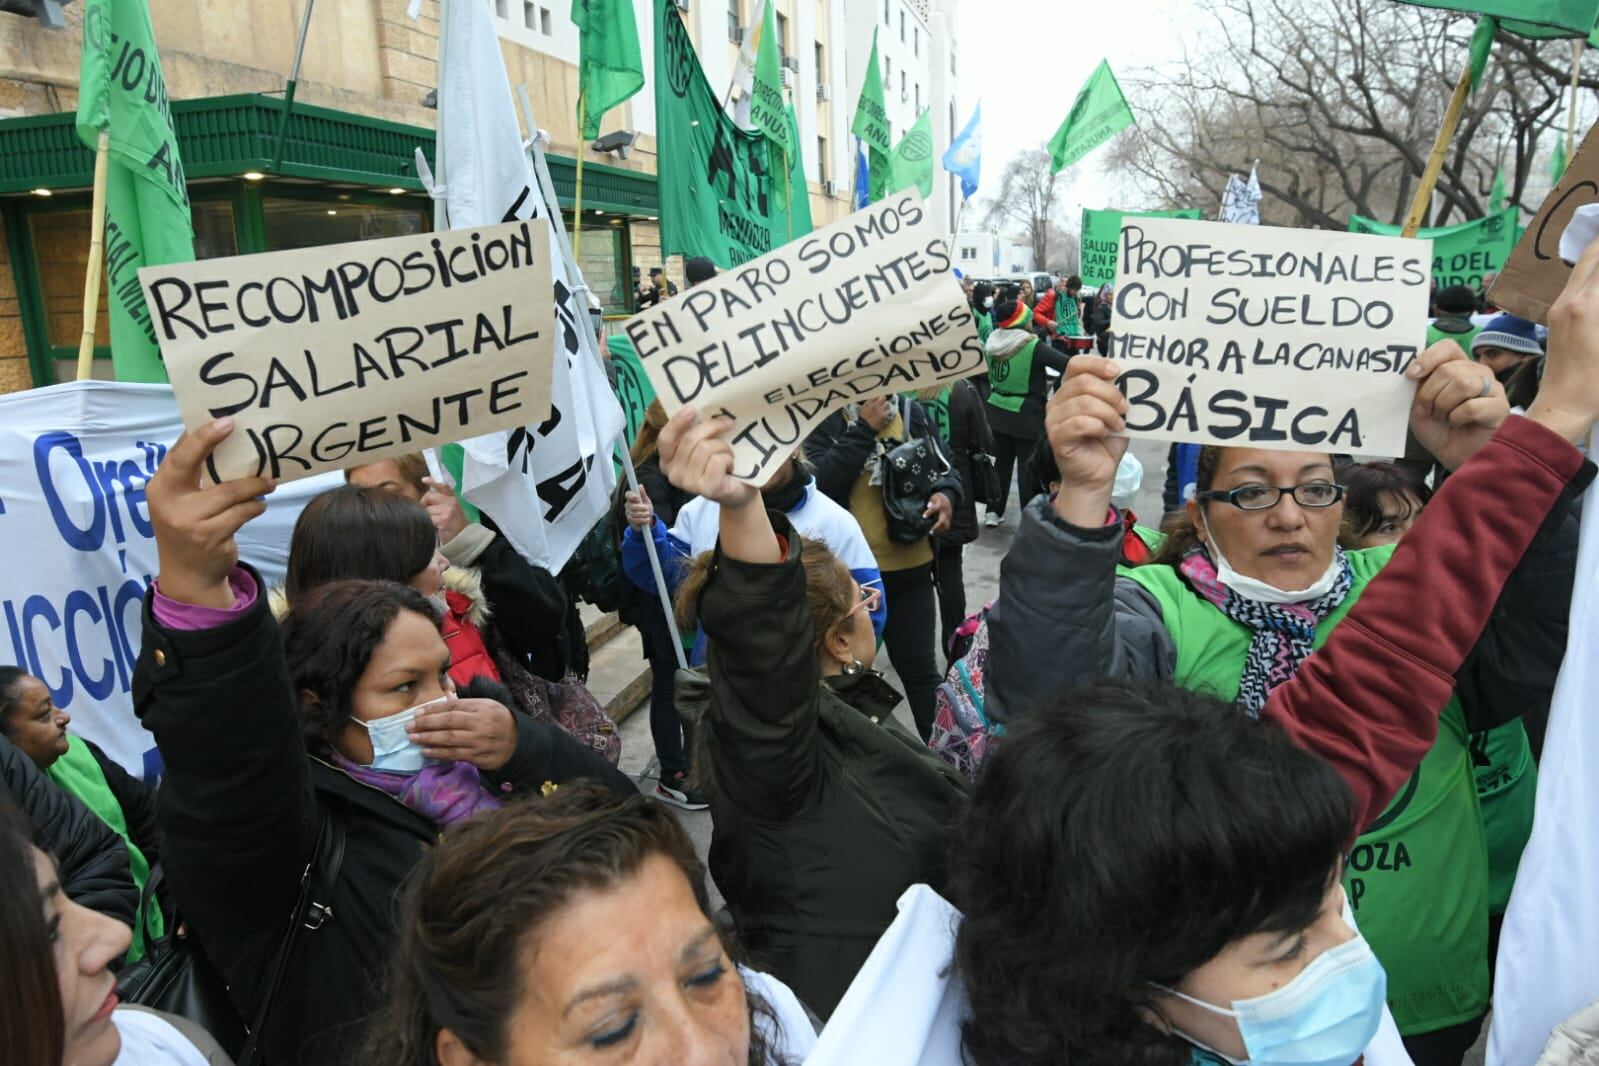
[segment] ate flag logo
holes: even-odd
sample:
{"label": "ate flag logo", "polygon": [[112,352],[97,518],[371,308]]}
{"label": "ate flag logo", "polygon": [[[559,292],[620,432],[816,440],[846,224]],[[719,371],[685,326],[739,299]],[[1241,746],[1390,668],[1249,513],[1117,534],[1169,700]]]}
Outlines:
{"label": "ate flag logo", "polygon": [[900,159],[909,162],[920,162],[929,158],[932,153],[932,147],[930,135],[921,127],[917,127],[908,133],[900,149]]}
{"label": "ate flag logo", "polygon": [[694,78],[698,62],[693,50],[693,45],[682,25],[681,18],[669,14],[666,20],[665,47],[668,85],[675,96],[681,99],[686,97]]}

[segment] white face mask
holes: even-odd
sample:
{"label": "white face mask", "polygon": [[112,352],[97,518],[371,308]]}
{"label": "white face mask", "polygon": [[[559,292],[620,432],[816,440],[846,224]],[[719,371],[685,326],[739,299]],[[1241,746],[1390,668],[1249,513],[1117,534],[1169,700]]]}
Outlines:
{"label": "white face mask", "polygon": [[368,768],[395,773],[416,773],[431,763],[438,763],[444,760],[429,759],[410,736],[406,728],[422,710],[450,702],[455,696],[447,694],[435,699],[394,714],[366,721],[352,719],[356,724],[368,732],[373,752],[372,761],[363,765]]}
{"label": "white face mask", "polygon": [[1242,575],[1234,569],[1221,551],[1218,540],[1208,528],[1202,504],[1200,510],[1200,523],[1208,540],[1208,550],[1215,564],[1218,581],[1239,596],[1266,604],[1296,604],[1318,599],[1330,591],[1338,579],[1339,567],[1336,552],[1323,574],[1303,590],[1283,590],[1258,579]]}
{"label": "white face mask", "polygon": [[983,305],[985,309],[991,309],[994,305],[994,298],[991,296],[984,298]]}
{"label": "white face mask", "polygon": [[1119,462],[1115,478],[1112,497],[1118,500],[1127,500],[1136,495],[1141,486],[1144,470],[1140,460],[1128,450]]}

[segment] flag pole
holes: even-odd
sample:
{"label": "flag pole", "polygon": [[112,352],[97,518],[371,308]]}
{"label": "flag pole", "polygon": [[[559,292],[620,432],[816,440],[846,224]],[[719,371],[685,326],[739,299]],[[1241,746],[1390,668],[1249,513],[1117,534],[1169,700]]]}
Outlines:
{"label": "flag pole", "polygon": [[[551,223],[565,260],[578,275],[576,279],[569,277],[568,281],[580,298],[588,330],[594,331],[593,315],[588,314],[588,289],[560,218],[558,204],[525,84],[518,84],[516,94],[528,132],[528,147],[534,166],[535,175],[546,203],[551,207]],[[657,593],[664,612],[675,655],[680,669],[688,668],[669,588],[666,581],[653,536],[641,536],[649,559]],[[619,449],[627,483],[632,491],[639,492],[639,484],[629,448],[625,446]],[[591,333],[594,339],[591,349],[601,372],[605,373],[597,335]]]}
{"label": "flag pole", "polygon": [[1460,123],[1472,86],[1471,62],[1469,58],[1452,94],[1442,123],[1402,230],[1402,237],[1416,237],[1426,215],[1440,174],[1447,150]]}
{"label": "flag pole", "polygon": [[273,159],[270,170],[276,172],[281,166],[289,121],[295,98],[297,83],[302,64],[303,52],[308,34],[309,24],[315,0],[307,0],[299,30],[298,39],[290,74],[285,87],[284,109],[280,119]]}
{"label": "flag pole", "polygon": [[[584,132],[586,125],[586,95],[580,90],[578,112],[578,135],[574,208],[574,219],[572,239],[572,253],[574,266],[581,248],[583,185],[584,157],[586,153],[586,137]],[[553,210],[558,210],[558,203],[552,199]],[[530,111],[526,117],[531,126],[532,115]],[[530,135],[536,137],[536,129]]]}
{"label": "flag pole", "polygon": [[1566,142],[1566,153],[1568,161],[1575,155],[1576,142],[1578,93],[1580,89],[1581,61],[1588,42],[1583,38],[1577,38],[1572,40],[1572,66],[1570,84],[1570,96]]}
{"label": "flag pole", "polygon": [[104,260],[104,238],[108,173],[109,136],[107,129],[100,129],[98,137],[94,172],[91,213],[91,237],[83,298],[83,331],[80,341],[77,366],[77,380],[89,380],[92,376],[98,306]]}

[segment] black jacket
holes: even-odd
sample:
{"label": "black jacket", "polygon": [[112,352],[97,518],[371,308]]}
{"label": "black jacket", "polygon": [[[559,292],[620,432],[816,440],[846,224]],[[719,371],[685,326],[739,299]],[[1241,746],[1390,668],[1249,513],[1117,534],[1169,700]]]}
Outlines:
{"label": "black jacket", "polygon": [[875,672],[820,682],[797,534],[784,516],[772,511],[773,526],[789,543],[785,561],[767,566],[716,557],[698,602],[698,616],[708,639],[708,681],[697,673],[679,672],[678,706],[700,720],[696,772],[705,777],[714,824],[708,864],[756,966],[774,973],[825,1019],[896,914],[897,898],[912,884],[925,883],[942,891],[949,825],[967,801],[967,781],[890,716],[901,697]]}
{"label": "black jacket", "polygon": [[[139,901],[124,841],[87,807],[56,785],[28,755],[0,736],[0,775],[8,794],[33,824],[36,844],[56,857],[64,893],[77,903],[132,926]],[[0,901],[0,905],[14,905],[16,901]]]}
{"label": "black jacket", "polygon": [[493,622],[504,649],[526,657],[533,672],[550,681],[561,681],[568,670],[586,679],[589,659],[586,637],[576,605],[557,576],[526,561],[485,514],[482,524],[496,534],[487,547],[468,564],[480,570],[484,594],[493,612]]}
{"label": "black jacket", "polygon": [[949,532],[934,537],[940,543],[962,545],[976,541],[979,532],[976,510],[976,495],[972,457],[974,453],[992,454],[994,449],[992,434],[984,411],[985,405],[976,388],[967,380],[960,380],[951,387],[948,400],[948,417],[950,434],[947,451],[963,486],[963,498],[955,508]]}
{"label": "black jacket", "polygon": [[[813,465],[818,489],[847,509],[854,484],[872,456],[878,434],[861,419],[847,419],[843,411],[835,411],[820,422],[804,442],[804,456]],[[921,404],[913,401],[909,404],[911,412],[909,434],[916,438],[929,438],[948,456],[936,427]],[[958,510],[963,499],[961,479],[953,467],[934,484],[933,493],[944,492]],[[903,410],[903,401],[896,401],[896,406]]]}
{"label": "black jacket", "polygon": [[[439,827],[388,796],[308,754],[302,738],[280,636],[263,592],[242,616],[212,630],[170,631],[157,623],[146,600],[142,646],[132,685],[136,712],[154,736],[166,769],[158,800],[167,881],[189,926],[222,974],[244,1019],[254,1018],[326,810],[337,807],[347,840],[337,882],[317,900],[331,905],[334,917],[318,931],[302,935],[264,1036],[268,1063],[317,1065],[353,1062],[352,1047],[372,1007],[396,937],[394,914],[396,890],[426,848],[439,838]],[[517,753],[501,772],[482,775],[490,787],[511,797],[582,776],[597,777],[621,793],[635,791],[625,777],[562,731],[520,715]]]}

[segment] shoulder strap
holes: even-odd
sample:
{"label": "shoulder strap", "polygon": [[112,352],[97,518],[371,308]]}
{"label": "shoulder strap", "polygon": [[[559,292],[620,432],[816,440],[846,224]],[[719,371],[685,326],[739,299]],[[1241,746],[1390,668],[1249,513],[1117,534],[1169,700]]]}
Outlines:
{"label": "shoulder strap", "polygon": [[237,1061],[237,1066],[258,1066],[261,1053],[260,1042],[302,930],[317,931],[333,916],[331,904],[313,901],[313,893],[329,900],[342,864],[345,842],[345,830],[342,814],[335,803],[326,801],[313,855],[302,875],[297,899],[289,924],[272,965],[266,994],[259,1006],[249,1030],[248,1039]]}

